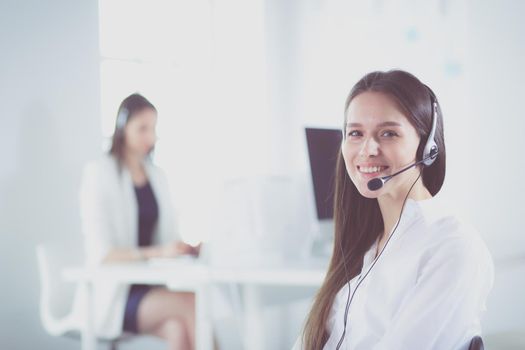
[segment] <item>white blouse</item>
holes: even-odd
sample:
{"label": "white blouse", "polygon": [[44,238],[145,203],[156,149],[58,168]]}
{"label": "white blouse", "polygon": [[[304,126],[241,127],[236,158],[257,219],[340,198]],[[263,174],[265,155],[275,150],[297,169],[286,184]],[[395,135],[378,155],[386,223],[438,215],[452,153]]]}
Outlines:
{"label": "white blouse", "polygon": [[[494,280],[494,266],[489,252],[475,229],[447,213],[447,206],[437,198],[421,201],[408,199],[399,225],[371,271],[358,288],[350,305],[345,336],[340,349],[365,350],[466,350],[472,338],[481,334],[480,317],[485,308],[485,303]],[[323,349],[328,350],[335,349],[343,333],[345,308],[348,295],[348,283],[336,295],[326,326],[329,338]],[[377,247],[377,241],[365,254],[361,274],[349,281],[352,293],[359,280],[371,267]]]}

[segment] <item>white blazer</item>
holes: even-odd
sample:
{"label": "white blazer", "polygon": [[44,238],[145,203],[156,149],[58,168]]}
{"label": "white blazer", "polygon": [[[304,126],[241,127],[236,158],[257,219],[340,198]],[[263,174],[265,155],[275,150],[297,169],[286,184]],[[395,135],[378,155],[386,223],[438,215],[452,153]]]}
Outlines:
{"label": "white blazer", "polygon": [[[138,235],[138,206],[131,175],[124,166],[119,173],[117,162],[114,157],[106,155],[102,159],[89,163],[84,170],[80,194],[81,218],[85,244],[86,265],[91,267],[99,265],[112,248],[128,248],[137,247]],[[94,308],[95,332],[99,338],[114,338],[122,333],[124,310],[130,285],[115,284],[111,281],[99,281],[94,284]],[[174,212],[171,202],[167,180],[163,172],[146,160],[144,164],[147,176],[158,204],[159,216],[153,239],[154,244],[160,244],[179,239],[174,222]]]}

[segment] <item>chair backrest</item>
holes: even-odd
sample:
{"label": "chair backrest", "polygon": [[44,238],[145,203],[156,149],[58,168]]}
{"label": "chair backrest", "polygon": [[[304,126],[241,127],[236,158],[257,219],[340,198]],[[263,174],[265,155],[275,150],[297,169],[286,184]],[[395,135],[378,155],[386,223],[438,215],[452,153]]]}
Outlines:
{"label": "chair backrest", "polygon": [[[68,264],[79,263],[73,260],[82,259],[73,249],[66,249],[58,245],[46,244],[41,244],[36,247],[37,262],[40,279],[40,315],[42,323],[46,331],[52,335],[64,335],[69,332],[77,331],[81,328],[81,323],[78,316],[74,311],[73,304],[73,300],[76,293],[76,285],[64,282],[61,277],[61,270]],[[76,255],[77,259],[71,258]]]}
{"label": "chair backrest", "polygon": [[[39,244],[36,248],[37,261],[40,278],[40,315],[43,326],[48,333],[54,336],[65,336],[79,339],[84,321],[83,306],[82,301],[84,297],[79,286],[63,281],[61,274],[64,267],[73,265],[78,266],[83,263],[83,255],[81,249],[73,242],[66,243],[62,242],[59,244]],[[96,342],[108,343],[112,349],[116,349],[116,345],[121,342],[134,338],[134,334],[125,333],[114,339],[106,339],[98,338]]]}
{"label": "chair backrest", "polygon": [[483,342],[481,337],[477,336],[475,336],[472,340],[468,349],[469,350],[484,350],[484,347]]}

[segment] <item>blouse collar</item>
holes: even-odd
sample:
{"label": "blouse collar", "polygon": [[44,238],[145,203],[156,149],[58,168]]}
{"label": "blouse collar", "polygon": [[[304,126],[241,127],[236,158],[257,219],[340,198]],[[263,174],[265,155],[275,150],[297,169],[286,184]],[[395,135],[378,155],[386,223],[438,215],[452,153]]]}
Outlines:
{"label": "blouse collar", "polygon": [[[407,231],[410,226],[425,216],[425,213],[428,209],[435,201],[435,197],[433,197],[428,199],[422,200],[407,199],[399,222],[388,244],[389,245],[403,236]],[[365,254],[363,261],[363,266],[367,266],[373,262],[375,255],[379,238],[372,244],[372,245],[368,251]]]}

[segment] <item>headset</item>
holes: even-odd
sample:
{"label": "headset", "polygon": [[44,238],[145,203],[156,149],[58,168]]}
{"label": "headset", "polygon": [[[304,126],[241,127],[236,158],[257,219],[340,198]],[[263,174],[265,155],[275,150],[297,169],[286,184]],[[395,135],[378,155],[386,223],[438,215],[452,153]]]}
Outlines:
{"label": "headset", "polygon": [[[431,89],[427,87],[430,94],[432,106],[432,126],[423,151],[422,159],[410,165],[391,175],[372,179],[367,184],[369,190],[374,191],[379,190],[388,180],[417,165],[422,163],[426,168],[433,164],[437,157],[439,152],[435,137],[438,115],[438,105],[434,94]],[[356,287],[351,294],[350,282],[342,245],[338,245],[341,251],[348,288],[347,302],[345,308],[343,332],[335,350],[339,350],[346,334],[346,327],[350,305],[357,290],[363,281],[368,275],[377,262],[387,246],[391,238],[394,234],[400,222],[405,204],[409,194],[414,186],[421,177],[422,172],[420,172],[417,178],[411,186],[407,194],[404,199],[400,214],[395,226],[381,251],[374,260],[363,277],[359,275]],[[345,127],[342,131],[343,135],[343,144],[345,141]]]}
{"label": "headset", "polygon": [[130,114],[128,109],[124,107],[125,108],[121,108],[118,114],[116,122],[116,129],[119,130],[123,129],[126,124]]}

